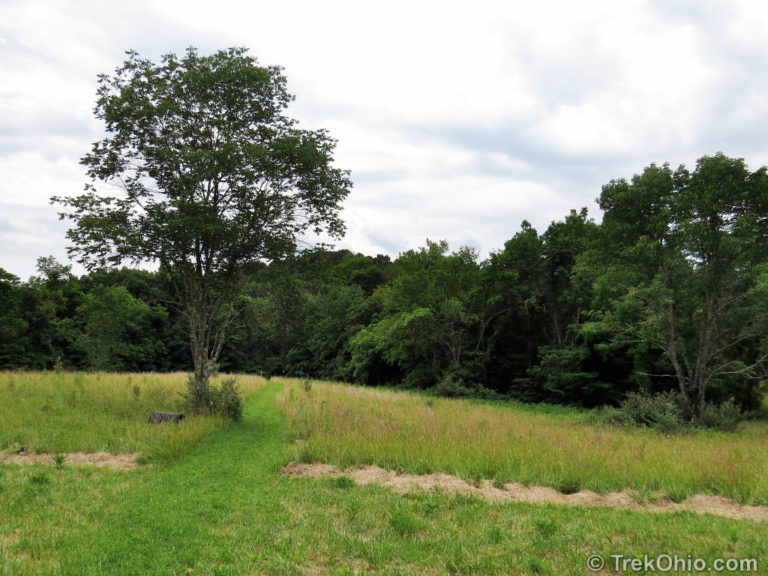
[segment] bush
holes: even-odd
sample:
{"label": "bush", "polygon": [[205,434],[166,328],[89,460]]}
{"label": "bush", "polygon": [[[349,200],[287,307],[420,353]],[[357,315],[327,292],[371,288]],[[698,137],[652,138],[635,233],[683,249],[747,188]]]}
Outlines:
{"label": "bush", "polygon": [[698,422],[702,427],[728,431],[736,430],[740,421],[743,419],[744,415],[740,408],[733,400],[730,400],[718,405],[711,404],[706,407]]}
{"label": "bush", "polygon": [[452,398],[468,398],[495,399],[498,395],[492,390],[488,389],[477,383],[465,380],[453,373],[448,373],[441,378],[437,385],[433,386],[429,391],[432,394],[439,397]]}
{"label": "bush", "polygon": [[631,392],[618,408],[609,407],[603,409],[601,419],[609,423],[625,426],[646,427],[657,429],[663,432],[670,432],[693,426],[728,431],[734,431],[746,415],[732,399],[719,404],[711,403],[707,405],[702,416],[692,422],[685,418],[685,412],[678,401],[676,392],[670,391],[652,395],[645,393]]}
{"label": "bush", "polygon": [[198,414],[202,413],[223,416],[239,422],[242,418],[243,403],[240,391],[236,384],[235,378],[224,379],[218,387],[209,382],[206,387],[198,384],[193,375],[188,378],[188,394],[185,396],[193,412]]}
{"label": "bush", "polygon": [[683,411],[677,400],[676,392],[669,391],[652,395],[647,393],[630,392],[618,408],[605,408],[604,413],[604,418],[607,422],[624,426],[649,427],[665,432],[669,432],[681,429],[686,425]]}
{"label": "bush", "polygon": [[461,380],[456,378],[451,375],[446,375],[429,391],[439,397],[453,398],[462,397],[469,397],[474,395],[474,390],[466,386]]}

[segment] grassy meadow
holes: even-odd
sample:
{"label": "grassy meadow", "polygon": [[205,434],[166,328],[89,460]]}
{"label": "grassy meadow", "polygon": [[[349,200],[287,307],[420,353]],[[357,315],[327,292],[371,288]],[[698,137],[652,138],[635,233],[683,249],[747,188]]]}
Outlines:
{"label": "grassy meadow", "polygon": [[[507,475],[528,474],[517,480],[556,484],[569,477],[586,487],[597,480],[598,456],[614,456],[602,464],[609,479],[594,487],[607,489],[629,478],[630,485],[694,489],[693,471],[703,461],[697,450],[708,450],[720,467],[736,465],[708,483],[758,501],[765,497],[764,481],[751,475],[739,457],[765,467],[766,425],[753,422],[736,434],[694,434],[675,438],[594,426],[585,414],[564,410],[520,409],[319,383],[238,377],[247,400],[241,423],[192,416],[179,425],[148,425],[145,418],[153,410],[179,410],[185,375],[122,374],[0,373],[0,448],[55,452],[104,450],[142,454],[144,465],[129,471],[65,465],[0,463],[0,576],[55,575],[389,575],[458,574],[587,575],[587,560],[592,554],[607,561],[601,574],[612,574],[611,555],[635,556],[667,554],[713,562],[715,558],[763,559],[768,542],[764,524],[684,512],[660,513],[517,503],[492,504],[472,496],[454,496],[436,491],[400,494],[376,485],[360,486],[334,479],[289,478],[280,473],[283,466],[296,457],[317,458],[343,465],[369,463],[406,468],[413,472],[441,469],[470,477],[506,479]],[[663,467],[656,451],[677,458]],[[641,474],[642,465],[656,466],[655,474]],[[593,465],[589,459],[590,450],[598,451]]]}
{"label": "grassy meadow", "polygon": [[745,422],[738,434],[706,431],[668,436],[649,429],[629,430],[597,423],[590,413],[554,407],[488,405],[466,400],[435,399],[403,392],[365,389],[320,383],[302,386],[294,385],[278,400],[289,419],[296,443],[296,458],[305,462],[324,461],[343,467],[368,464],[420,474],[441,471],[472,479],[490,479],[500,484],[511,482],[549,486],[566,493],[586,489],[600,493],[632,488],[649,495],[662,492],[675,502],[697,493],[716,494],[732,497],[744,504],[768,504],[768,422]]}

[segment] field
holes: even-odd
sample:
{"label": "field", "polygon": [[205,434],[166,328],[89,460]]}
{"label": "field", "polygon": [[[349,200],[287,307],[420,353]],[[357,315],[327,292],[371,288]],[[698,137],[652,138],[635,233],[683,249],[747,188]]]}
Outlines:
{"label": "field", "polygon": [[[677,502],[697,492],[728,495],[746,505],[767,503],[768,425],[752,422],[735,434],[698,433],[681,436],[619,430],[594,424],[588,414],[561,409],[497,406],[322,383],[238,377],[247,399],[244,420],[236,424],[193,416],[178,425],[148,425],[149,411],[181,409],[185,375],[126,374],[4,373],[0,375],[0,450],[50,453],[50,462],[0,463],[0,575],[60,575],[421,574],[586,574],[589,556],[601,557],[607,565],[597,573],[615,573],[615,555],[629,560],[664,555],[712,564],[718,559],[763,561],[768,542],[764,523],[683,512],[658,512],[521,503],[491,503],[472,495],[454,495],[438,490],[399,493],[376,484],[358,485],[343,474],[333,478],[293,478],[280,473],[291,460],[324,461],[342,467],[371,464],[412,473],[449,472],[470,480],[488,479],[497,485],[512,481],[555,487],[567,493],[586,487],[597,492],[633,487],[641,500],[668,497]],[[130,454],[141,464],[131,471],[76,464],[74,452]],[[663,566],[642,573],[664,573]]]}
{"label": "field", "polygon": [[308,391],[290,391],[279,400],[290,420],[297,444],[296,455],[298,460],[330,462],[344,467],[365,464],[420,473],[441,471],[472,479],[490,479],[499,484],[513,481],[548,486],[567,493],[584,488],[601,493],[631,487],[644,494],[664,493],[675,502],[698,493],[721,494],[745,504],[768,504],[768,426],[763,422],[743,423],[739,434],[707,432],[665,436],[651,430],[627,430],[596,424],[590,414],[561,407],[518,406],[513,409],[464,401],[425,398],[403,393],[321,384],[312,384]]}

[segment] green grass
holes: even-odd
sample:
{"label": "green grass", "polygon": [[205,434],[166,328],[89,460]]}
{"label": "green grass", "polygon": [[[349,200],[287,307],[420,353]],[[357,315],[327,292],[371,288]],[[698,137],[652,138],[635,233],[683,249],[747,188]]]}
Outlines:
{"label": "green grass", "polygon": [[768,504],[768,422],[745,423],[738,433],[700,432],[667,436],[653,430],[629,430],[595,423],[588,412],[530,410],[458,400],[427,399],[418,395],[315,382],[308,393],[292,382],[278,401],[289,419],[297,460],[330,462],[341,467],[374,464],[390,469],[404,469],[412,473],[447,472],[469,479],[492,479],[498,484],[513,482],[550,486],[567,493],[587,489],[602,493],[630,487],[648,495],[660,491],[679,499],[698,493],[721,494],[747,504]]}
{"label": "green grass", "polygon": [[[190,446],[197,444],[201,438],[225,425],[224,420],[186,415],[185,420],[174,426],[146,426],[148,415],[154,411],[183,412],[187,374],[127,374],[48,372],[19,373],[15,372],[0,372],[0,406],[6,407],[0,422],[0,450],[10,447],[18,451],[59,453],[81,451],[89,452],[140,453],[146,461],[169,459],[183,453]],[[257,378],[242,377],[238,381],[246,393],[257,385]]]}
{"label": "green grass", "polygon": [[[340,479],[287,478],[279,469],[292,458],[291,428],[275,402],[290,383],[272,382],[255,390],[248,398],[242,423],[222,425],[186,446],[175,459],[127,472],[72,467],[0,465],[0,575],[133,575],[344,575],[501,574],[584,575],[587,556],[679,554],[713,560],[718,557],[762,558],[767,544],[764,525],[684,513],[654,514],[618,510],[489,503],[468,496],[454,497],[437,492],[400,495],[378,486],[361,487]],[[130,391],[137,377],[115,376],[113,385]],[[311,394],[318,395],[320,386],[314,385]]]}

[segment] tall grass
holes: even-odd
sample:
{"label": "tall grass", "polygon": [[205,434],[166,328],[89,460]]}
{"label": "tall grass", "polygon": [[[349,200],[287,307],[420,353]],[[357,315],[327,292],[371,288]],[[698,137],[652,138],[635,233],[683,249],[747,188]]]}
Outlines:
{"label": "tall grass", "polygon": [[[84,452],[141,453],[144,458],[152,460],[173,458],[201,440],[207,434],[228,424],[220,418],[186,415],[185,421],[171,425],[151,425],[146,422],[152,411],[185,412],[185,401],[182,395],[186,390],[187,374],[160,374],[70,373],[66,372],[0,372],[0,450],[9,448],[34,452]],[[254,377],[241,377],[237,380],[247,393],[260,385],[262,380]]]}
{"label": "tall grass", "polygon": [[683,435],[664,435],[652,430],[628,430],[595,423],[585,414],[550,414],[499,406],[483,405],[461,400],[432,399],[412,394],[315,383],[309,391],[293,382],[278,400],[290,423],[292,439],[296,440],[296,457],[305,461],[321,460],[341,466],[372,464],[391,469],[402,468],[412,473],[449,472],[469,479],[492,478],[498,483],[517,482],[550,486],[568,492],[584,488],[600,492],[632,488],[651,497],[661,491],[676,501],[696,493],[713,493],[732,497],[743,503],[768,503],[768,425],[758,422],[749,423],[737,434],[702,432]]}

